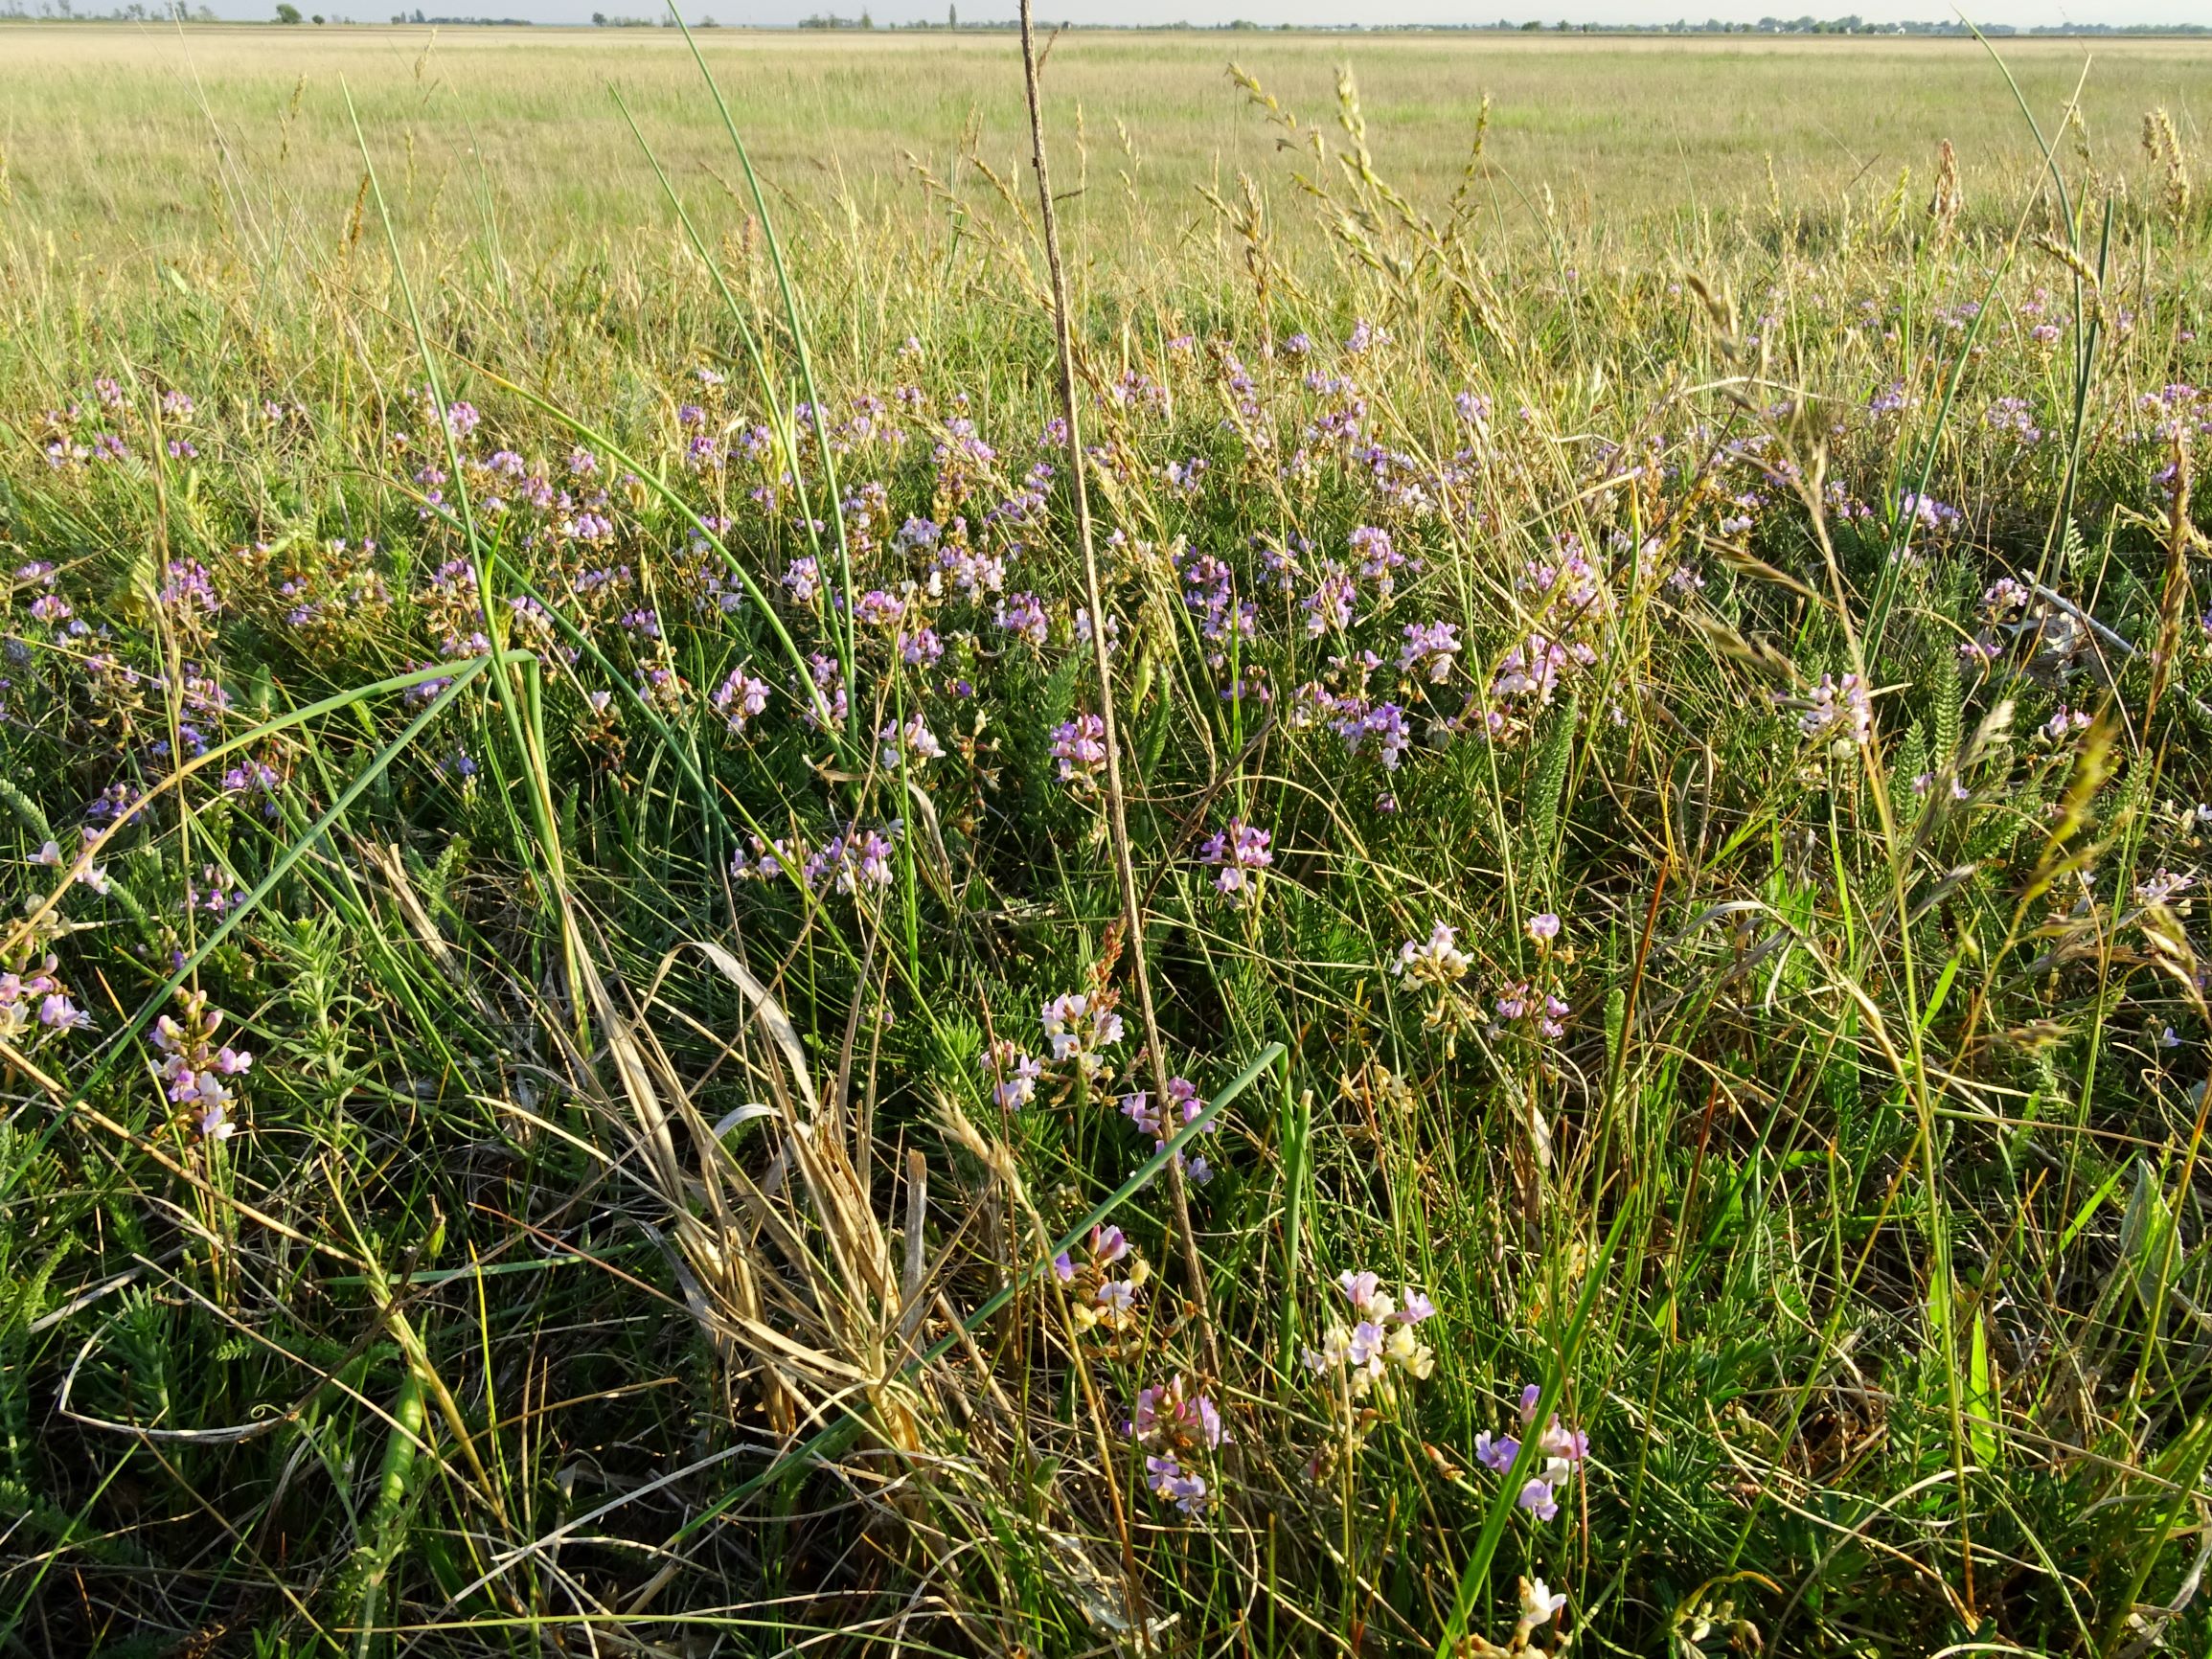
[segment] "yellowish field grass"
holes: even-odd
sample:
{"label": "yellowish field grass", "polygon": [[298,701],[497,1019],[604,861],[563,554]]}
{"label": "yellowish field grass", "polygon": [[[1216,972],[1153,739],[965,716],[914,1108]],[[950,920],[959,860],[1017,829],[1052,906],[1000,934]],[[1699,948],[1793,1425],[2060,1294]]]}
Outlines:
{"label": "yellowish field grass", "polygon": [[[1781,198],[1814,210],[1887,194],[1909,166],[1922,192],[1939,140],[1957,145],[1974,206],[2016,202],[2036,162],[2032,138],[1998,70],[1977,44],[1956,41],[1078,33],[1058,41],[1047,69],[1062,132],[1083,128],[1085,154],[1063,162],[1094,235],[1109,236],[1133,198],[1153,233],[1206,215],[1194,187],[1286,169],[1275,137],[1225,79],[1232,57],[1334,142],[1336,69],[1354,70],[1379,166],[1417,193],[1448,192],[1461,176],[1484,95],[1494,100],[1486,156],[1497,227],[1534,227],[1548,189],[1563,221],[1602,241]],[[562,240],[666,224],[650,174],[605,92],[617,86],[680,179],[724,167],[680,39],[666,31],[190,28],[0,26],[0,135],[12,191],[0,228],[100,254],[204,240],[226,195],[231,213],[286,202],[312,235],[345,224],[361,172],[340,89],[350,88],[388,176],[412,208],[474,218],[487,181],[510,241]],[[723,33],[703,37],[760,165],[777,186],[819,206],[848,200],[863,216],[923,207],[908,151],[948,177],[965,140],[1006,177],[1017,171],[1021,94],[1012,35]],[[2212,41],[2009,41],[2001,49],[2048,136],[2079,83],[2092,154],[2112,170],[2132,164],[2141,111],[2163,103],[2194,138],[2212,74]]]}

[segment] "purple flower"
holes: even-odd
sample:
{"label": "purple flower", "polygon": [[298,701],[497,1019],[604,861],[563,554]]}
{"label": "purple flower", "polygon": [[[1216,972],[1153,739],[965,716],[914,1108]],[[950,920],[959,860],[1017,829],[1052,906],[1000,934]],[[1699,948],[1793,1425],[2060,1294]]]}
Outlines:
{"label": "purple flower", "polygon": [[1082,789],[1092,787],[1107,758],[1105,722],[1100,716],[1082,714],[1057,727],[1052,734],[1051,755],[1057,761],[1060,780]]}
{"label": "purple flower", "polygon": [[1209,1489],[1203,1478],[1184,1471],[1174,1456],[1147,1455],[1148,1487],[1158,1498],[1174,1503],[1184,1513],[1195,1513],[1203,1504]]}
{"label": "purple flower", "polygon": [[803,605],[811,603],[819,591],[820,581],[818,562],[813,557],[792,558],[781,580],[795,602]]}
{"label": "purple flower", "polygon": [[864,594],[855,603],[855,616],[862,625],[887,628],[895,627],[904,616],[906,606],[902,600],[880,589],[876,589]]}
{"label": "purple flower", "polygon": [[770,690],[765,683],[750,675],[741,667],[733,670],[710,699],[714,708],[724,716],[729,732],[741,734],[749,720],[764,712]]}
{"label": "purple flower", "polygon": [[1095,1079],[1107,1071],[1103,1052],[1124,1040],[1125,1027],[1121,1016],[1095,997],[1080,991],[1058,995],[1043,1006],[1041,1020],[1055,1064],[1073,1062],[1085,1077]]}
{"label": "purple flower", "polygon": [[848,693],[842,678],[842,666],[835,657],[817,652],[809,654],[809,666],[812,682],[810,687],[802,684],[799,688],[807,723],[818,730],[824,722],[817,708],[816,697],[827,711],[831,724],[843,723],[849,712]]}
{"label": "purple flower", "polygon": [[1394,589],[1396,572],[1407,563],[1405,556],[1396,551],[1387,532],[1376,526],[1359,526],[1350,534],[1350,549],[1359,560],[1359,575],[1374,585],[1380,598],[1388,598]]}
{"label": "purple flower", "polygon": [[[1179,1077],[1168,1080],[1168,1107],[1164,1112],[1155,1106],[1149,1092],[1138,1090],[1123,1098],[1119,1108],[1141,1131],[1152,1137],[1156,1150],[1198,1118],[1206,1106],[1193,1083]],[[1192,1158],[1188,1167],[1192,1178],[1202,1186],[1211,1177],[1211,1170],[1200,1159]],[[1179,1162],[1184,1155],[1178,1151],[1175,1155]]]}
{"label": "purple flower", "polygon": [[171,560],[168,565],[165,583],[158,594],[158,603],[171,612],[195,612],[202,617],[213,617],[219,609],[221,604],[207,568],[197,560]]}
{"label": "purple flower", "polygon": [[897,770],[903,757],[909,765],[916,767],[944,755],[944,748],[918,713],[901,725],[896,722],[887,723],[878,731],[879,758],[886,769]]}
{"label": "purple flower", "polygon": [[1357,593],[1352,579],[1342,565],[1333,559],[1322,563],[1319,584],[1300,604],[1306,615],[1306,630],[1311,637],[1318,638],[1332,631],[1342,631],[1352,625],[1356,614]]}
{"label": "purple flower", "polygon": [[1427,624],[1407,624],[1402,631],[1405,642],[1400,652],[1401,672],[1425,676],[1432,683],[1443,683],[1448,678],[1461,647],[1456,625],[1439,621]]}
{"label": "purple flower", "polygon": [[995,622],[1000,628],[1015,635],[1035,647],[1041,648],[1046,642],[1048,634],[1048,620],[1042,605],[1035,594],[1024,591],[1007,596],[997,606]]}
{"label": "purple flower", "polygon": [[1533,1512],[1539,1521],[1548,1521],[1558,1516],[1559,1507],[1552,1487],[1542,1479],[1532,1479],[1523,1486],[1516,1500],[1516,1506]]}
{"label": "purple flower", "polygon": [[57,1031],[91,1028],[92,1022],[89,1014],[78,1009],[64,992],[53,991],[44,996],[39,1005],[37,1017],[40,1024]]}
{"label": "purple flower", "polygon": [[1217,831],[1200,846],[1199,861],[1220,870],[1214,884],[1221,894],[1235,898],[1246,895],[1253,873],[1269,867],[1273,860],[1268,832],[1233,818],[1225,829]]}
{"label": "purple flower", "polygon": [[1387,330],[1374,325],[1363,319],[1357,319],[1345,344],[1345,350],[1352,354],[1361,354],[1374,346],[1390,344],[1391,337]]}
{"label": "purple flower", "polygon": [[994,1079],[992,1092],[994,1103],[1004,1109],[1013,1109],[1028,1105],[1034,1101],[1037,1084],[1043,1075],[1042,1063],[1007,1039],[1000,1039],[992,1043],[986,1074]]}

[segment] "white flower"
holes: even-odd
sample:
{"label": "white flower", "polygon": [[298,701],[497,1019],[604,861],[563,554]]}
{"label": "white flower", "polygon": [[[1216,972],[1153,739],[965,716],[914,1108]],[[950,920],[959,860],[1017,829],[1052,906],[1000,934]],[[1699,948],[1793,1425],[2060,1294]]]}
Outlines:
{"label": "white flower", "polygon": [[1447,923],[1437,921],[1426,941],[1407,941],[1402,946],[1393,971],[1416,983],[1443,989],[1464,978],[1471,965],[1471,959],[1456,948],[1456,931]]}
{"label": "white flower", "polygon": [[1530,1632],[1549,1622],[1565,1606],[1565,1594],[1553,1594],[1544,1580],[1524,1579],[1519,1581],[1520,1624],[1523,1632]]}

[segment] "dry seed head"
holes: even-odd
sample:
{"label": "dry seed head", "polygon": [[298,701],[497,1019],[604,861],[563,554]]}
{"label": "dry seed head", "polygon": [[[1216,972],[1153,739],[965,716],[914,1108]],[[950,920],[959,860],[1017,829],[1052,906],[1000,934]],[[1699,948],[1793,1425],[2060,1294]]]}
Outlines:
{"label": "dry seed head", "polygon": [[2048,232],[2036,234],[2033,240],[2035,246],[2065,266],[2079,279],[2094,299],[2099,293],[2101,286],[2096,273],[2076,249]]}
{"label": "dry seed head", "polygon": [[1963,210],[1963,195],[1955,152],[1950,140],[1946,139],[1939,144],[1936,181],[1927,210],[1939,235],[1948,235],[1954,227]]}
{"label": "dry seed head", "polygon": [[2156,106],[2143,116],[2142,145],[2153,165],[2163,170],[2160,187],[2161,207],[2169,221],[2178,228],[2187,215],[2191,198],[2191,186],[2184,154],[2177,131],[2167,109]]}

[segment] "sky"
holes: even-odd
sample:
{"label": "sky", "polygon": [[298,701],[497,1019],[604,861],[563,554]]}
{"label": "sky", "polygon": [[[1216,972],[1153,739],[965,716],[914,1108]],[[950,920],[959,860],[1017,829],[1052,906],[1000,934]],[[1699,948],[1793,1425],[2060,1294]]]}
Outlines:
{"label": "sky", "polygon": [[[1265,25],[1338,25],[1355,19],[1371,24],[1461,24],[1497,20],[1650,25],[1682,18],[1753,22],[1766,15],[1835,17],[1854,13],[1869,21],[1943,20],[1957,15],[1948,0],[1711,0],[1656,3],[1653,0],[1035,0],[1039,20],[1148,25],[1181,22],[1204,25],[1245,19]],[[1990,9],[1972,11],[1977,22],[2016,25],[2204,23],[2212,20],[2208,0],[1991,0]],[[944,0],[684,0],[687,17],[709,13],[724,24],[790,27],[803,15],[826,11],[851,16],[867,8],[878,24],[944,19]],[[406,0],[429,14],[513,16],[542,23],[585,23],[595,11],[659,17],[665,11],[664,0]],[[399,0],[325,0],[328,10],[363,20],[381,20],[399,9]],[[1018,0],[967,0],[962,10],[970,22],[1013,16]],[[256,0],[211,0],[218,14],[235,18],[268,17],[274,9]],[[85,10],[105,11],[107,0],[80,0]]]}

